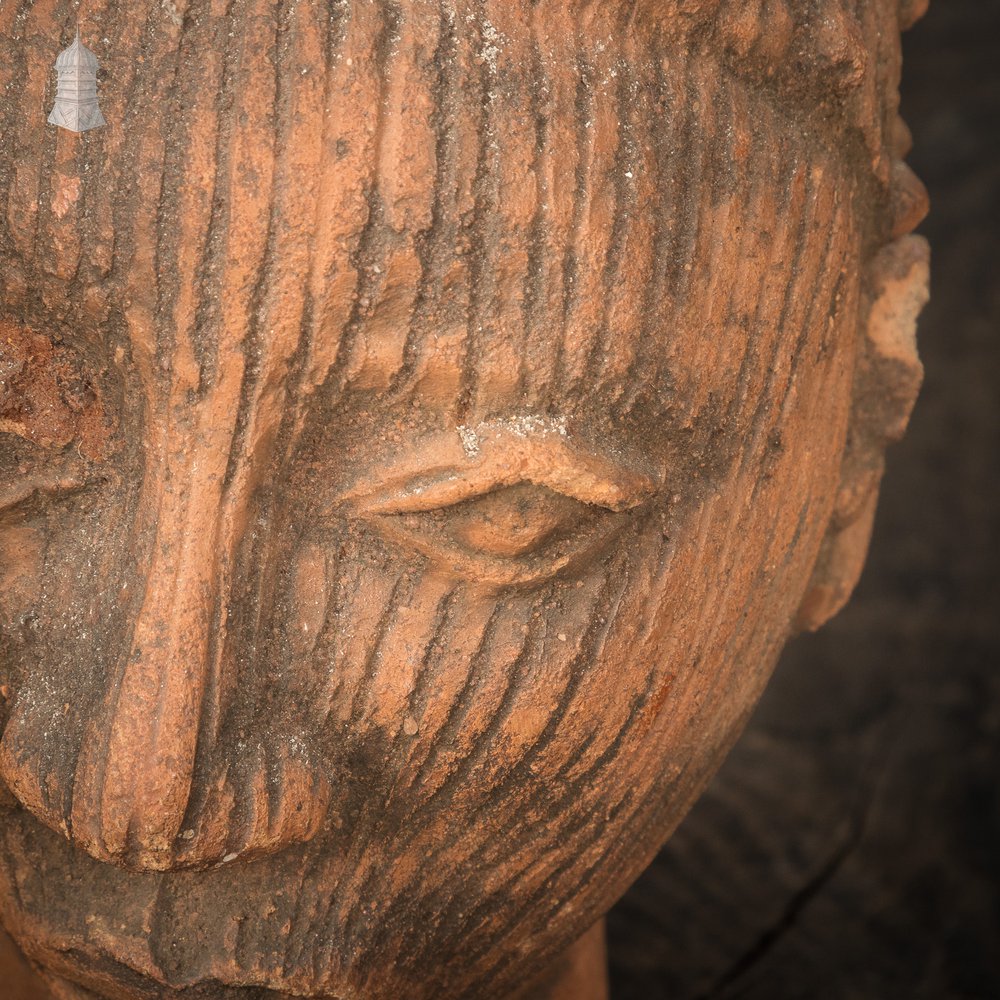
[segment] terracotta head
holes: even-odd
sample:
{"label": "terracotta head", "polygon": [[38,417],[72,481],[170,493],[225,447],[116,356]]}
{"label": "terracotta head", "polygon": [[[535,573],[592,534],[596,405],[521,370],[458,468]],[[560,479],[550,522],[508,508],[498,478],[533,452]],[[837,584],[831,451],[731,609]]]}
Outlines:
{"label": "terracotta head", "polygon": [[80,5],[82,39],[102,58],[101,106],[109,126],[79,136],[45,124],[54,58],[77,24],[45,3],[0,7],[0,903],[3,921],[67,996],[245,998],[503,997],[598,919],[667,839],[737,736],[789,634],[822,623],[848,596],[862,565],[886,443],[902,433],[919,381],[912,323],[925,295],[926,248],[908,233],[923,214],[923,192],[902,163],[907,138],[896,113],[900,31],[922,5],[891,0],[648,0],[369,0],[93,3]]}

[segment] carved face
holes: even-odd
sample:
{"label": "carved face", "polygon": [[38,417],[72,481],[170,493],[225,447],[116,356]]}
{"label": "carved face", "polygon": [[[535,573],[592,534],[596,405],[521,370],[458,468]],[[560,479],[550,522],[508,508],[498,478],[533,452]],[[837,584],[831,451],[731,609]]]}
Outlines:
{"label": "carved face", "polygon": [[669,40],[610,4],[579,19],[571,4],[453,8],[344,3],[245,13],[238,29],[207,10],[185,22],[154,4],[141,55],[142,19],[105,12],[108,128],[77,138],[20,120],[21,160],[0,156],[11,199],[0,287],[0,550],[5,578],[1,596],[0,886],[4,920],[49,972],[104,996],[160,997],[162,984],[201,997],[501,995],[596,919],[645,865],[707,781],[746,718],[796,617],[834,510],[851,410],[867,214],[873,205],[853,148],[732,73],[714,49]]}

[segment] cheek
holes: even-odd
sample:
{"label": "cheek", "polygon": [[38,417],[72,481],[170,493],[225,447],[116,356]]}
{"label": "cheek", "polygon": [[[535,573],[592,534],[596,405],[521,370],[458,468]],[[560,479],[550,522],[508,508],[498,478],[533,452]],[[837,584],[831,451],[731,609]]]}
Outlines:
{"label": "cheek", "polygon": [[[44,543],[40,532],[32,526],[20,525],[0,527],[0,732],[6,723],[12,695],[16,687],[15,664],[15,645],[24,641],[38,603],[44,551]],[[0,806],[9,804],[9,794],[0,779]]]}
{"label": "cheek", "polygon": [[[616,748],[648,727],[647,708],[675,667],[648,658],[650,629],[662,600],[671,548],[659,510],[642,517],[577,568],[532,587],[486,588],[365,532],[308,541],[293,556],[274,608],[271,630],[275,680],[268,698],[272,716],[288,721],[334,781],[330,818],[359,846],[374,852],[387,836],[408,855],[420,843],[482,844],[525,809],[557,813],[566,787],[549,782],[586,781],[591,768],[610,772],[625,765]],[[265,741],[289,740],[289,730],[257,733]],[[399,830],[385,828],[384,816],[406,817]],[[440,829],[441,820],[459,815],[463,822]],[[240,698],[254,699],[248,682]]]}
{"label": "cheek", "polygon": [[525,588],[486,588],[454,575],[427,560],[386,549],[369,535],[341,545],[337,556],[317,544],[303,548],[289,583],[295,606],[286,629],[287,659],[297,677],[312,676],[306,683],[320,740],[328,747],[380,745],[398,795],[405,789],[418,800],[431,794],[459,763],[465,775],[492,782],[502,773],[522,766],[545,770],[552,743],[586,686],[585,675],[608,661],[606,646],[621,625],[622,596],[634,578],[633,564],[649,557],[648,529],[638,524],[613,547],[581,566],[542,585]]}
{"label": "cheek", "polygon": [[22,524],[0,528],[0,633],[12,634],[22,626],[26,618],[37,605],[40,596],[44,551],[44,536],[36,526]]}
{"label": "cheek", "polygon": [[8,656],[0,660],[0,673],[6,668],[18,673],[18,682],[35,682],[47,686],[78,681],[82,667],[107,651],[116,651],[122,611],[119,600],[123,549],[122,540],[127,537],[128,525],[119,523],[112,512],[88,493],[71,498],[41,498],[27,513],[14,515],[0,525],[0,638],[8,641]]}
{"label": "cheek", "polygon": [[680,748],[676,762],[683,771],[673,788],[674,806],[665,804],[660,821],[668,832],[711,776],[741,728],[770,675],[775,659],[787,638],[819,552],[836,496],[850,407],[855,348],[856,287],[840,292],[837,313],[827,322],[811,323],[798,338],[783,337],[786,344],[746,376],[761,387],[726,470],[703,488],[677,546],[668,596],[659,606],[651,656],[677,664],[676,682],[653,728],[660,747]]}

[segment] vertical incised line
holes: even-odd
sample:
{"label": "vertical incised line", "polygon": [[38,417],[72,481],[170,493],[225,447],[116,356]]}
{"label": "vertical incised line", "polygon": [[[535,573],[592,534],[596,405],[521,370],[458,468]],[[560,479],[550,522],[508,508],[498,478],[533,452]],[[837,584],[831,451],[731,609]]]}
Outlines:
{"label": "vertical incised line", "polygon": [[393,0],[378,0],[380,26],[374,45],[374,58],[378,79],[371,173],[365,193],[367,213],[353,258],[358,277],[351,309],[341,337],[341,343],[331,374],[339,396],[349,385],[351,356],[378,286],[384,278],[379,278],[373,266],[380,264],[384,256],[384,209],[380,187],[380,166],[382,162],[386,127],[385,103],[395,41],[398,37],[402,22],[402,8]]}
{"label": "vertical incised line", "polygon": [[[498,224],[496,220],[499,194],[499,163],[500,151],[495,132],[494,114],[495,88],[498,84],[498,69],[489,59],[483,59],[478,74],[478,106],[480,114],[477,130],[478,153],[474,186],[474,205],[469,233],[471,247],[469,280],[470,290],[466,337],[462,363],[462,377],[455,418],[463,423],[476,402],[477,370],[484,326],[490,323],[494,296]],[[475,0],[474,17],[484,43],[483,28],[487,21],[485,0]]]}
{"label": "vertical incised line", "polygon": [[411,381],[418,367],[419,350],[440,307],[444,278],[454,250],[457,228],[453,201],[457,170],[458,122],[457,106],[462,97],[460,75],[457,70],[458,54],[454,0],[439,0],[439,37],[433,60],[438,70],[432,93],[432,127],[435,139],[435,158],[430,229],[419,237],[417,247],[420,269],[416,299],[408,321],[402,364],[390,385],[389,395],[395,399],[412,386]]}
{"label": "vertical incised line", "polygon": [[531,35],[530,108],[535,127],[535,147],[532,168],[536,185],[536,205],[528,236],[527,268],[523,283],[522,321],[523,325],[523,339],[519,355],[520,369],[518,379],[517,394],[520,399],[526,394],[532,367],[531,343],[541,318],[539,314],[543,304],[547,302],[545,295],[546,275],[545,268],[548,203],[551,195],[549,188],[549,140],[550,88],[538,35],[539,31],[537,8],[531,7]]}
{"label": "vertical incised line", "polygon": [[574,176],[574,200],[571,228],[563,263],[562,334],[559,341],[554,369],[554,393],[564,391],[567,373],[566,357],[579,302],[579,263],[583,248],[587,210],[590,199],[590,174],[594,158],[593,134],[594,94],[594,69],[587,50],[586,33],[582,23],[584,4],[578,7],[574,34],[576,57],[577,91],[574,112],[577,139],[578,159]]}

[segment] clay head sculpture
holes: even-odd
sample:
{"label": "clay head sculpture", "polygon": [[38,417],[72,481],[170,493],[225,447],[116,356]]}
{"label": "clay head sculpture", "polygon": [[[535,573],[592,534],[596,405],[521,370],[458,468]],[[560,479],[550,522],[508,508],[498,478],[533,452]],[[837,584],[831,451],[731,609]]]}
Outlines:
{"label": "clay head sculpture", "polygon": [[80,5],[81,32],[107,71],[100,102],[111,126],[77,136],[45,124],[53,55],[72,37],[76,15],[33,2],[0,7],[0,728],[0,916],[65,998],[508,997],[597,921],[669,836],[736,738],[789,634],[822,623],[846,598],[861,568],[886,443],[902,433],[919,381],[912,326],[925,294],[926,248],[912,236],[925,196],[902,162],[907,136],[896,114],[900,32],[922,5],[891,0],[535,0],[370,0],[94,3]]}

